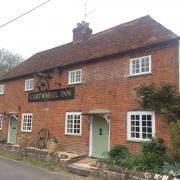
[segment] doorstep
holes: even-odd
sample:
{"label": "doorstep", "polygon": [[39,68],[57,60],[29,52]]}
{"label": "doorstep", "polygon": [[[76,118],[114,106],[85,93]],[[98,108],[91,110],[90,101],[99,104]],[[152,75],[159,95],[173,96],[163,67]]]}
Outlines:
{"label": "doorstep", "polygon": [[82,176],[97,175],[97,170],[98,168],[90,166],[97,161],[96,160],[96,159],[89,158],[85,158],[81,160],[74,163],[68,164],[66,168],[68,171],[76,174]]}

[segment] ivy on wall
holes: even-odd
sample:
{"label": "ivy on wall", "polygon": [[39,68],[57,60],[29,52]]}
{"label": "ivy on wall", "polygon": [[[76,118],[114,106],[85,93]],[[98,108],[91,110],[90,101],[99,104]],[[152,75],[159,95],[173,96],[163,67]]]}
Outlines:
{"label": "ivy on wall", "polygon": [[168,122],[168,123],[171,141],[174,151],[179,157],[180,159],[180,93],[176,91],[174,86],[170,84],[162,84],[158,87],[152,84],[151,85],[141,84],[140,86],[136,88],[137,100],[141,105],[144,109],[151,110],[158,112],[158,113],[164,117],[162,118]]}

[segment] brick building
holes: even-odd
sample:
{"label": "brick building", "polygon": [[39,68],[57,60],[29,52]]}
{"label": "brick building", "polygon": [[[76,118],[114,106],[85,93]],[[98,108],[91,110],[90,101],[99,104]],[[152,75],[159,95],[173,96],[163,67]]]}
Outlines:
{"label": "brick building", "polygon": [[138,152],[140,147],[140,142],[153,137],[163,138],[169,148],[170,143],[166,124],[159,115],[151,111],[143,111],[136,101],[135,87],[143,83],[152,83],[159,84],[163,82],[174,84],[179,90],[179,37],[175,34],[154,20],[150,16],[146,16],[120,25],[93,35],[88,23],[83,22],[77,24],[77,27],[73,29],[73,41],[64,45],[38,53],[28,59],[15,68],[11,70],[0,79],[0,133],[7,136],[8,143],[16,143],[17,137],[23,134],[27,134],[32,137],[37,135],[38,131],[42,128],[49,128],[50,134],[57,137],[60,141],[61,146],[64,150],[92,156],[100,156],[103,152],[108,150],[115,144],[124,144],[133,152]]}

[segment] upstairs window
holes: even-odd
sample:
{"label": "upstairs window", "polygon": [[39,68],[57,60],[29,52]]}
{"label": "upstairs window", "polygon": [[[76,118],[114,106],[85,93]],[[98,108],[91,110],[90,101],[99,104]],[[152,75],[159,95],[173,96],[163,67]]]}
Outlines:
{"label": "upstairs window", "polygon": [[22,114],[22,120],[21,131],[24,132],[31,132],[32,130],[32,113],[26,113]]}
{"label": "upstairs window", "polygon": [[130,75],[132,76],[137,75],[141,75],[151,73],[151,56],[149,55],[150,56],[145,56],[136,58],[130,59]]}
{"label": "upstairs window", "polygon": [[0,130],[2,130],[2,123],[3,117],[0,113]]}
{"label": "upstairs window", "polygon": [[25,91],[29,91],[33,90],[34,83],[34,79],[28,79],[26,80],[25,81]]}
{"label": "upstairs window", "polygon": [[133,112],[128,112],[128,126],[127,132],[128,140],[139,141],[141,141],[151,139],[154,137],[155,133],[155,116],[154,112],[144,111],[131,111]]}
{"label": "upstairs window", "polygon": [[6,85],[2,84],[0,86],[0,95],[3,95],[5,90],[5,86]]}
{"label": "upstairs window", "polygon": [[77,84],[82,82],[82,69],[78,69],[78,70],[69,71],[69,79],[68,84]]}
{"label": "upstairs window", "polygon": [[65,134],[70,135],[81,135],[81,127],[82,121],[81,123],[82,119],[82,113],[80,112],[67,112],[66,115],[65,131]]}

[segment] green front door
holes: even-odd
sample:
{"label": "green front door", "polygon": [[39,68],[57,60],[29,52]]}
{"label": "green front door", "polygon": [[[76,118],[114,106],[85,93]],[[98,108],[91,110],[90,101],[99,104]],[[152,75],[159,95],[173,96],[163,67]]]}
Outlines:
{"label": "green front door", "polygon": [[92,156],[95,157],[103,157],[103,154],[108,151],[109,141],[109,125],[106,120],[102,117],[98,116],[94,116],[92,126],[93,126],[92,131]]}
{"label": "green front door", "polygon": [[9,119],[9,126],[8,139],[8,143],[13,144],[17,143],[16,142],[16,138],[17,126],[17,119],[16,119],[12,117]]}

